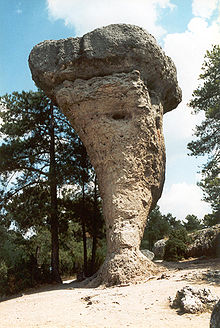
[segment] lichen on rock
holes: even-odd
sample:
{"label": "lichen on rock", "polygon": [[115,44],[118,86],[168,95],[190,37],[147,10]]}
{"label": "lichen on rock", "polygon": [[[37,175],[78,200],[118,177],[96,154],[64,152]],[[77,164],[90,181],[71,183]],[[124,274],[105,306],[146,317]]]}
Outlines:
{"label": "lichen on rock", "polygon": [[142,254],[139,249],[149,211],[154,206],[161,195],[165,173],[165,149],[162,128],[163,114],[175,108],[181,100],[181,92],[177,84],[176,69],[170,58],[166,56],[153,37],[143,29],[136,26],[121,24],[114,24],[91,32],[80,38],[72,38],[55,41],[45,41],[34,47],[29,58],[29,63],[33,79],[62,110],[69,120],[83,142],[97,174],[100,192],[103,202],[103,211],[106,224],[107,246],[107,257],[96,278],[96,284],[103,283],[107,285],[117,284],[139,280],[155,271],[155,265]]}

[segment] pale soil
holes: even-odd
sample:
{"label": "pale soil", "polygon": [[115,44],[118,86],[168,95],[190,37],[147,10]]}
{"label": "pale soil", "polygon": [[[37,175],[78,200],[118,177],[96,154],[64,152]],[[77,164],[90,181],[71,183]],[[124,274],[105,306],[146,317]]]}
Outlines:
{"label": "pale soil", "polygon": [[160,275],[140,284],[121,287],[103,288],[82,288],[75,282],[61,286],[49,286],[39,289],[30,291],[22,296],[5,301],[0,303],[0,328],[33,328],[37,327],[44,328],[86,328],[90,327],[115,328],[120,327],[167,328],[209,328],[210,313],[204,313],[199,315],[191,314],[178,314],[178,311],[170,308],[168,298],[169,296],[174,297],[177,291],[187,285],[195,286],[199,288],[208,287],[214,293],[220,297],[220,286],[219,281],[212,282],[206,279],[200,279],[202,273],[206,273],[209,270],[220,270],[220,262],[216,260],[209,261],[205,260],[201,261],[188,261],[176,264],[162,264],[170,269],[166,271],[166,277],[159,279]]}

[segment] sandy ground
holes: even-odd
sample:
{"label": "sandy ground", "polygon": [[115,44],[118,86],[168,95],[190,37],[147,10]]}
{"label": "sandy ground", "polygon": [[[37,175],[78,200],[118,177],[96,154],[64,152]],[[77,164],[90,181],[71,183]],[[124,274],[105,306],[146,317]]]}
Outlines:
{"label": "sandy ground", "polygon": [[65,284],[61,286],[48,286],[40,289],[32,290],[20,296],[0,303],[0,328],[30,328],[34,327],[47,328],[80,328],[96,327],[109,328],[125,327],[164,328],[209,328],[210,313],[204,313],[199,315],[191,314],[184,314],[180,315],[176,310],[169,308],[168,296],[174,297],[177,291],[186,285],[199,287],[197,288],[207,287],[214,293],[220,297],[220,286],[219,281],[211,281],[206,277],[206,273],[215,270],[220,270],[220,261],[215,260],[209,261],[206,260],[198,261],[193,260],[174,264],[168,263],[163,264],[165,272],[164,276],[153,277],[149,280],[139,284],[127,286],[107,288],[80,288],[80,285],[75,282]]}

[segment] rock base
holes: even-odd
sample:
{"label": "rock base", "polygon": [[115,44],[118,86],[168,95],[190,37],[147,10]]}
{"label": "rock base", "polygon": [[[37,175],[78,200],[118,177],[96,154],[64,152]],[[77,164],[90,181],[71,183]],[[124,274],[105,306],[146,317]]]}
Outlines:
{"label": "rock base", "polygon": [[131,284],[135,283],[142,282],[151,276],[158,274],[162,270],[153,263],[153,262],[146,258],[139,250],[135,252],[127,249],[122,252],[116,254],[114,253],[107,256],[105,261],[99,270],[95,275],[88,279],[84,281],[84,285],[88,287],[98,287],[99,285],[103,285],[107,287],[118,285]]}

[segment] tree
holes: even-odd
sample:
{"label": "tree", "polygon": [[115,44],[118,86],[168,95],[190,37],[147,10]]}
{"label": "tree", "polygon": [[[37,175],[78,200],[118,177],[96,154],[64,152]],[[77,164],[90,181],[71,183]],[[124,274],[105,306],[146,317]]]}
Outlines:
{"label": "tree", "polygon": [[166,243],[164,256],[164,260],[171,261],[178,261],[185,257],[187,249],[187,244],[188,244],[190,240],[184,227],[182,227],[179,229],[171,231],[170,236],[169,234],[169,239]]}
{"label": "tree", "polygon": [[202,69],[202,73],[199,77],[202,83],[193,93],[189,106],[194,109],[194,113],[204,112],[205,116],[205,119],[200,125],[196,126],[195,133],[196,140],[191,141],[188,145],[188,149],[191,151],[191,155],[195,156],[208,155],[207,161],[202,170],[202,179],[199,185],[202,189],[204,193],[204,200],[210,203],[214,211],[220,211],[220,181],[219,177],[220,171],[219,163],[220,157],[220,147],[219,149],[220,141],[220,45],[214,45],[211,51],[207,51]]}
{"label": "tree", "polygon": [[172,230],[177,230],[182,228],[183,227],[181,221],[177,219],[170,213],[166,214],[168,215],[163,215],[164,219],[168,222],[169,226],[169,233]]}
{"label": "tree", "polygon": [[93,203],[93,212],[91,228],[92,242],[92,247],[91,268],[91,274],[95,273],[96,269],[96,255],[98,242],[98,238],[100,238],[100,239],[104,237],[103,231],[104,221],[104,217],[103,219],[100,203],[100,199],[98,193],[97,177],[95,174],[94,182]]}
{"label": "tree", "polygon": [[37,257],[38,257],[38,250],[32,242],[32,241],[24,237],[20,231],[7,230],[2,226],[0,224],[0,293],[0,298],[4,295],[13,294],[17,293],[27,288],[33,287],[40,283],[44,282],[48,282],[48,272],[46,273],[43,269],[39,269]]}
{"label": "tree", "polygon": [[203,224],[205,227],[209,227],[213,226],[217,224],[220,224],[220,215],[219,211],[217,212],[215,212],[211,214],[207,214],[205,215],[203,220]]}
{"label": "tree", "polygon": [[[84,274],[88,275],[88,253],[91,247],[87,243],[88,236],[92,238],[91,250],[90,271],[93,272],[97,266],[97,260],[96,256],[99,239],[103,238],[103,220],[101,212],[100,198],[98,192],[97,181],[93,168],[90,163],[85,147],[66,119],[44,94],[40,89],[36,92],[31,92],[14,93],[0,98],[5,107],[0,113],[3,123],[0,129],[1,135],[4,139],[0,149],[0,155],[2,160],[0,164],[0,182],[3,186],[0,190],[0,217],[8,228],[12,222],[17,230],[24,234],[30,229],[38,236],[42,230],[50,229],[51,235],[51,263],[53,280],[60,282],[59,261],[59,242],[62,234],[62,257],[67,259],[64,249],[65,233],[69,236],[69,228],[72,222],[81,224],[82,232],[80,236],[83,240]],[[66,193],[71,196],[67,199],[64,195],[64,186],[66,186]],[[67,261],[72,268],[73,262]],[[62,264],[62,269],[67,266]],[[70,250],[65,250],[70,254]],[[78,205],[78,213],[76,208]]]}
{"label": "tree", "polygon": [[[25,92],[19,93],[15,92],[11,95],[6,95],[1,98],[1,102],[5,105],[5,109],[1,111],[0,116],[3,122],[0,129],[1,136],[3,137],[3,142],[0,148],[0,153],[1,161],[0,165],[1,183],[3,187],[1,191],[1,210],[4,215],[6,210],[12,222],[17,212],[16,203],[25,210],[18,217],[17,223],[23,228],[35,227],[43,223],[49,224],[51,228],[52,248],[51,256],[52,276],[55,281],[60,282],[59,267],[58,219],[59,218],[57,202],[57,188],[62,186],[65,183],[73,183],[74,173],[73,169],[75,160],[74,153],[74,142],[77,137],[74,131],[66,119],[44,94],[40,89],[38,92]],[[39,215],[33,216],[37,212],[36,208],[37,206]],[[36,197],[36,192],[39,192],[39,197]],[[43,194],[48,197],[42,198]],[[18,202],[22,200],[22,204]]]}
{"label": "tree", "polygon": [[192,214],[193,215],[187,215],[185,219],[186,220],[183,225],[187,231],[191,232],[197,230],[201,229],[202,227],[202,225],[200,221],[197,217],[198,216],[196,216]]}
{"label": "tree", "polygon": [[[165,236],[169,234],[170,226],[167,220],[161,213],[158,205],[156,205],[156,206],[151,212],[148,219],[143,238],[141,247],[144,248],[144,247],[150,249],[148,250],[152,250],[153,247],[155,242],[160,239],[164,238]],[[148,242],[146,244],[145,240],[146,241]]]}
{"label": "tree", "polygon": [[81,226],[81,230],[78,230],[78,234],[79,240],[83,240],[83,268],[81,267],[78,268],[80,272],[84,277],[89,276],[94,273],[98,266],[97,259],[97,248],[99,245],[99,240],[104,239],[104,220],[102,214],[101,207],[101,203],[97,188],[97,180],[95,175],[94,178],[94,183],[90,183],[90,186],[86,186],[85,193],[75,193],[67,192],[64,197],[65,215],[70,218],[71,222],[75,224],[77,223]]}
{"label": "tree", "polygon": [[80,197],[78,205],[79,205],[79,212],[78,218],[80,219],[82,228],[83,247],[84,261],[83,271],[85,276],[89,275],[88,274],[88,261],[87,248],[86,225],[87,219],[90,214],[91,216],[91,212],[89,215],[88,207],[89,209],[89,205],[88,202],[86,207],[86,194],[88,190],[88,185],[91,181],[92,173],[91,174],[92,167],[87,154],[85,146],[83,144],[79,138],[78,141],[76,145],[76,150],[75,154],[76,158],[76,162],[78,170],[78,177],[77,182],[81,188],[81,191],[82,197]]}

